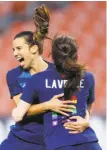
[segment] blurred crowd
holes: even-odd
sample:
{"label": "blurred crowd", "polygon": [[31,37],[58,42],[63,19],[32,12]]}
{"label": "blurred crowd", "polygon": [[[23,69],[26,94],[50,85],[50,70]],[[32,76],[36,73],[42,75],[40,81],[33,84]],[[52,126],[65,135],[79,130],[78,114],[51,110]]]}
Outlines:
{"label": "blurred crowd", "polygon": [[59,1],[55,2],[56,1],[51,2],[47,1],[44,2],[36,1],[37,2],[33,1],[28,2],[24,1],[18,2],[19,1],[3,2],[1,0],[0,5],[0,33],[2,33],[6,31],[11,24],[15,21],[26,21],[30,19],[31,19],[32,15],[33,12],[35,7],[44,3],[52,10],[50,11],[54,10],[53,11],[57,9],[60,9],[65,7],[70,3],[66,1],[64,2]]}
{"label": "blurred crowd", "polygon": [[[7,135],[9,131],[9,127],[13,122],[10,116],[11,111],[14,106],[13,102],[10,100],[9,93],[6,83],[6,73],[18,64],[14,58],[12,54],[12,40],[15,35],[19,32],[25,30],[30,30],[34,31],[35,29],[32,18],[34,9],[39,5],[44,4],[48,6],[50,10],[51,18],[49,35],[52,39],[56,34],[65,33],[70,35],[76,37],[77,41],[79,45],[79,59],[84,62],[88,67],[89,71],[90,71],[94,74],[96,83],[96,101],[93,108],[93,114],[91,120],[92,127],[94,128],[99,137],[101,146],[102,146],[103,150],[106,150],[105,141],[105,133],[106,111],[106,82],[106,75],[105,71],[106,61],[106,51],[105,53],[106,45],[106,2],[94,2],[96,1],[89,2],[85,2],[51,1],[47,1],[42,2],[38,1],[20,1],[22,2],[14,1],[1,2],[0,3],[0,36],[0,66],[2,69],[0,77],[0,143]],[[52,61],[48,55],[51,50],[51,44],[48,40],[45,43],[45,50],[43,55],[46,60]]]}

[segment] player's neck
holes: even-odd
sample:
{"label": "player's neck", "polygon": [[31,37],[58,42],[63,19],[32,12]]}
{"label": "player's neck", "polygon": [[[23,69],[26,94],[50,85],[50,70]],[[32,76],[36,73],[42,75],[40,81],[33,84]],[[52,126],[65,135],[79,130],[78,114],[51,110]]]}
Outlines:
{"label": "player's neck", "polygon": [[32,75],[46,70],[48,68],[48,64],[43,60],[41,56],[37,58],[36,61],[35,60],[32,64],[32,68],[31,66],[30,72]]}

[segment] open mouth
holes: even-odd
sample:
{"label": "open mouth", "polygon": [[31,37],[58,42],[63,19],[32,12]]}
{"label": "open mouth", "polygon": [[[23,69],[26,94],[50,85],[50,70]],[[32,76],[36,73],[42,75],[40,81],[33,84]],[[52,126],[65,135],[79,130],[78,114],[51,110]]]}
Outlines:
{"label": "open mouth", "polygon": [[19,61],[21,66],[24,67],[24,58],[16,58],[18,62]]}
{"label": "open mouth", "polygon": [[19,62],[23,62],[24,60],[24,58],[19,58],[18,60]]}

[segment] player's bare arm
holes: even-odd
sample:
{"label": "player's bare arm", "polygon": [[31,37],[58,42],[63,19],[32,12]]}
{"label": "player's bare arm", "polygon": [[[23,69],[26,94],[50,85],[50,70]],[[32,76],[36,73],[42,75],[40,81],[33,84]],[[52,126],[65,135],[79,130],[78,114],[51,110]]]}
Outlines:
{"label": "player's bare arm", "polygon": [[[62,94],[60,94],[53,97],[53,98],[46,102],[44,102],[40,104],[31,105],[29,109],[26,114],[28,116],[37,115],[45,112],[50,110],[53,111],[54,111],[63,115],[68,116],[69,116],[67,113],[67,112],[71,112],[74,107],[76,106],[72,105],[68,105],[72,103],[70,100],[66,101],[61,101],[58,99],[64,95]],[[13,99],[16,105],[18,106],[18,105],[20,101],[20,96],[23,94],[19,94],[19,95],[13,97]],[[72,109],[69,109],[70,108]]]}

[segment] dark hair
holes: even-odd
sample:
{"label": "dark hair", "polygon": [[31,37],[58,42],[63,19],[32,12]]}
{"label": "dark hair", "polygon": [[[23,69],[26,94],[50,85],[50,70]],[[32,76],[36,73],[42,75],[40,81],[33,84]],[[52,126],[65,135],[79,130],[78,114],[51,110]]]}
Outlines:
{"label": "dark hair", "polygon": [[65,78],[67,81],[64,88],[64,93],[65,99],[69,99],[79,88],[80,81],[83,76],[83,74],[85,70],[85,66],[81,64],[77,63],[78,55],[78,46],[76,42],[76,40],[71,37],[67,36],[56,36],[53,41],[52,44],[52,57],[54,61],[57,71],[61,73],[62,74],[64,74]]}
{"label": "dark hair", "polygon": [[34,33],[30,31],[25,31],[21,32],[14,37],[14,39],[22,37],[24,37],[27,43],[31,46],[36,45],[38,46],[39,54],[42,54],[43,52],[43,40],[46,38],[50,39],[47,36],[48,32],[49,22],[50,21],[49,12],[45,5],[41,5],[43,6],[40,6],[36,8],[35,9],[33,17],[35,28],[36,26],[36,31]]}

